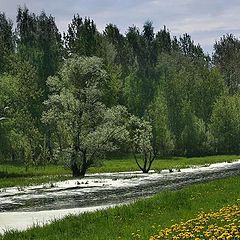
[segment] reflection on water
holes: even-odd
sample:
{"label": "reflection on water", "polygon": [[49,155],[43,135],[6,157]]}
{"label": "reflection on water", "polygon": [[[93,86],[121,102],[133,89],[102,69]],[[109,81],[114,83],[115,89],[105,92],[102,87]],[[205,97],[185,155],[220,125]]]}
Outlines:
{"label": "reflection on water", "polygon": [[43,210],[82,208],[128,202],[141,197],[147,197],[164,190],[169,189],[174,190],[193,183],[204,182],[214,179],[227,177],[240,174],[240,161],[232,163],[213,164],[207,167],[203,167],[191,169],[182,169],[181,172],[175,171],[171,173],[165,170],[159,173],[142,174],[137,172],[119,173],[93,174],[87,175],[85,179],[64,181],[56,183],[53,185],[48,184],[39,186],[22,188],[11,188],[3,189],[0,193],[0,212],[17,211],[27,211],[31,212]]}

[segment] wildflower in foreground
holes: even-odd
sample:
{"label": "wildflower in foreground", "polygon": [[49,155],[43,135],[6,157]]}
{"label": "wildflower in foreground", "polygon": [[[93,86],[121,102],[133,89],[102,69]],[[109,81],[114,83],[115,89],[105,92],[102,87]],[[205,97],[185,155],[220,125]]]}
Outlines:
{"label": "wildflower in foreground", "polygon": [[175,224],[168,228],[161,230],[159,234],[154,236],[151,236],[149,240],[164,239],[176,239],[174,240],[189,239],[200,240],[205,239],[218,240],[222,239],[227,240],[233,240],[240,239],[240,205],[234,205],[232,206],[225,207],[215,212],[206,213],[202,212],[194,219],[191,219],[185,222],[182,222],[178,224]]}

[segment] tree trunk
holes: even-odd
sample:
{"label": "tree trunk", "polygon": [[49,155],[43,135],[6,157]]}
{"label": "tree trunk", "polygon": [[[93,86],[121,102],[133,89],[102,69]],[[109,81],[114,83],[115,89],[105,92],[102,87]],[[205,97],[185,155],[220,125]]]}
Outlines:
{"label": "tree trunk", "polygon": [[152,156],[148,157],[145,154],[143,161],[143,165],[142,167],[138,161],[137,157],[134,153],[134,157],[136,162],[138,166],[141,170],[144,173],[148,173],[151,168],[152,164],[155,159],[155,156],[151,157]]}
{"label": "tree trunk", "polygon": [[83,178],[85,176],[86,172],[89,167],[90,166],[88,161],[87,160],[86,155],[86,151],[83,151],[82,154],[82,161],[81,166],[78,165],[76,161],[76,154],[74,154],[72,155],[72,159],[71,168],[73,177],[78,177]]}
{"label": "tree trunk", "polygon": [[85,175],[88,168],[87,164],[85,163],[82,164],[81,167],[78,166],[76,162],[75,162],[71,165],[72,175],[72,176],[76,178],[77,177],[81,177],[82,179]]}
{"label": "tree trunk", "polygon": [[148,173],[150,171],[148,169],[144,168],[143,168],[142,172],[144,173]]}
{"label": "tree trunk", "polygon": [[52,136],[50,128],[48,127],[47,131],[46,140],[46,145],[50,155],[50,158],[54,157],[53,156],[53,151],[52,147],[51,134]]}
{"label": "tree trunk", "polygon": [[85,175],[88,168],[87,164],[85,163],[87,162],[83,162],[83,163],[80,170],[80,175],[79,176],[83,178]]}
{"label": "tree trunk", "polygon": [[72,176],[75,177],[79,177],[80,175],[80,170],[76,162],[75,162],[71,164]]}

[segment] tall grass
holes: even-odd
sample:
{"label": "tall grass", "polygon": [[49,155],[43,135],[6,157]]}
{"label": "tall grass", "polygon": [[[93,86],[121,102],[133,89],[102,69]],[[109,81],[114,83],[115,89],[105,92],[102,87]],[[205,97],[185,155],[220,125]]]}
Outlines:
{"label": "tall grass", "polygon": [[208,183],[192,185],[181,190],[170,192],[169,191],[160,193],[150,198],[143,200],[139,200],[132,204],[113,208],[93,213],[86,213],[79,216],[69,216],[64,219],[53,223],[42,228],[37,227],[21,233],[15,232],[10,232],[0,239],[5,240],[15,239],[22,240],[32,239],[51,240],[63,239],[80,240],[90,240],[141,239],[149,239],[150,236],[156,234],[162,229],[180,221],[184,221],[195,216],[200,211],[205,211],[216,210],[229,204],[239,204],[240,196],[240,176],[217,180]]}

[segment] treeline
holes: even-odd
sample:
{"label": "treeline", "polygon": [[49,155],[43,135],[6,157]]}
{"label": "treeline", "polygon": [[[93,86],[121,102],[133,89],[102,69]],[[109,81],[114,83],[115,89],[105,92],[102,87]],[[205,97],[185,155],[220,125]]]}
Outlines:
{"label": "treeline", "polygon": [[[185,156],[197,156],[211,154],[238,154],[240,149],[240,97],[239,93],[240,75],[240,40],[232,35],[226,35],[214,44],[214,51],[213,56],[206,55],[200,45],[196,45],[189,34],[184,34],[178,38],[170,35],[170,31],[164,26],[160,31],[155,31],[151,22],[147,21],[141,30],[135,26],[129,27],[125,35],[121,34],[116,25],[108,24],[103,32],[99,32],[93,20],[75,15],[69,24],[66,32],[61,34],[56,25],[54,17],[43,12],[38,15],[30,12],[26,7],[18,9],[15,30],[12,21],[8,19],[4,13],[0,13],[0,156],[1,160],[24,161],[27,165],[34,164],[46,164],[51,161],[59,161],[55,156],[56,148],[61,149],[61,142],[68,142],[68,132],[61,129],[61,123],[57,126],[43,120],[43,116],[49,108],[48,104],[52,101],[52,109],[58,104],[53,98],[51,86],[58,92],[56,81],[64,74],[69,80],[75,77],[68,75],[66,64],[71,64],[71,60],[77,57],[91,57],[95,56],[101,59],[101,64],[94,57],[92,65],[84,62],[81,68],[85,78],[95,76],[94,63],[97,70],[96,77],[101,76],[100,72],[104,71],[106,82],[102,101],[109,108],[118,105],[124,105],[131,114],[143,118],[151,123],[154,135],[158,140],[158,151],[160,156],[178,155]],[[119,152],[129,152],[127,145],[123,143]],[[92,67],[88,72],[83,66]],[[55,110],[61,111],[61,107],[57,106]],[[74,90],[79,87],[74,82]],[[71,74],[79,74],[74,70]],[[79,65],[72,65],[73,69]]]}

